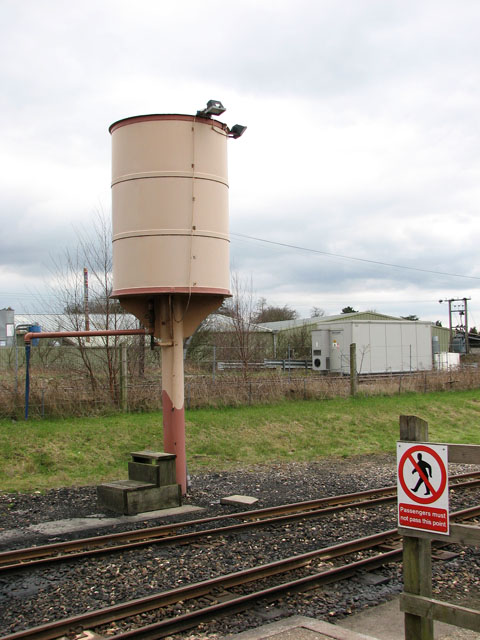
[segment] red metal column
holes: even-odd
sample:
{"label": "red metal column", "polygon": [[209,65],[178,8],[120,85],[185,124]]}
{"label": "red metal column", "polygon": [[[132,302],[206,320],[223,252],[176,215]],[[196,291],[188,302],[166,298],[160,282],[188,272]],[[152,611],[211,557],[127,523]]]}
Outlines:
{"label": "red metal column", "polygon": [[164,452],[176,454],[176,482],[181,485],[183,495],[186,495],[187,487],[185,429],[184,400],[183,332],[184,303],[178,296],[163,296],[160,303],[161,329],[161,342],[174,342],[169,346],[162,347],[162,397],[164,444]]}

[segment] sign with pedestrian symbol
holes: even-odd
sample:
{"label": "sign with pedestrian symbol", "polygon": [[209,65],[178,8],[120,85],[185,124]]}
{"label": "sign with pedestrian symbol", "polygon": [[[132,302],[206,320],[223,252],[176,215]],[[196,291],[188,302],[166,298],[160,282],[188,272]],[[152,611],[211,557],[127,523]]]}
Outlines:
{"label": "sign with pedestrian symbol", "polygon": [[444,445],[437,445],[397,442],[397,479],[398,526],[408,528],[445,534],[449,533],[448,474],[448,447]]}

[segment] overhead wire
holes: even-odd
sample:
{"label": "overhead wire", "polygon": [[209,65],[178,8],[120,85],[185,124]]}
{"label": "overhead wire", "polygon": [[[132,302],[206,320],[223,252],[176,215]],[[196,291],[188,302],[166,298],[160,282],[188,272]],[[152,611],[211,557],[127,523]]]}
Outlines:
{"label": "overhead wire", "polygon": [[364,258],[349,256],[342,254],[333,253],[307,247],[260,238],[230,231],[230,235],[237,237],[287,248],[316,254],[323,255],[328,257],[339,258],[366,263],[393,268],[402,269],[445,276],[480,280],[480,276],[471,276],[463,274],[458,274],[403,265],[402,265]]}

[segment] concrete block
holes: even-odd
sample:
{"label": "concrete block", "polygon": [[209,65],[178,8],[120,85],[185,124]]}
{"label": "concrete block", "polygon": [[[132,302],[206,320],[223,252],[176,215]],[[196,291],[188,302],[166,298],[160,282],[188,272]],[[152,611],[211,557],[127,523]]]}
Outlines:
{"label": "concrete block", "polygon": [[98,504],[101,508],[126,515],[134,515],[139,513],[177,507],[181,505],[181,486],[176,481],[175,455],[161,452],[146,450],[132,453],[132,461],[128,463],[129,479],[102,484],[97,487]]}
{"label": "concrete block", "polygon": [[107,483],[97,486],[97,496],[99,507],[118,513],[128,514],[127,497],[128,493],[137,492],[146,489],[156,488],[153,484],[131,480],[121,480]]}
{"label": "concrete block", "polygon": [[177,483],[176,482],[176,466],[175,457],[170,460],[166,460],[161,462],[158,467],[159,471],[159,486],[163,486]]}
{"label": "concrete block", "polygon": [[254,504],[258,502],[258,498],[248,496],[240,495],[232,495],[220,499],[220,503],[223,504],[234,505],[238,505],[242,506]]}
{"label": "concrete block", "polygon": [[138,513],[174,507],[181,505],[181,487],[178,483],[161,487],[155,487],[134,492],[129,492],[126,497],[127,503],[127,515],[134,515]]}
{"label": "concrete block", "polygon": [[[156,452],[148,450],[136,452],[131,453],[133,463],[129,463],[129,478],[139,480],[151,481],[160,486],[172,485],[176,483],[176,473],[175,454],[171,454],[162,452]],[[133,475],[130,475],[130,465],[143,465],[146,467],[153,467],[156,471],[145,469],[143,471],[138,467],[132,467]],[[155,473],[157,473],[156,479],[153,478]]]}
{"label": "concrete block", "polygon": [[99,507],[107,510],[126,515],[134,515],[138,513],[181,506],[181,488],[179,484],[174,484],[163,487],[158,487],[151,484],[129,480],[123,480],[104,484],[97,487],[97,495]]}
{"label": "concrete block", "polygon": [[142,450],[144,451],[131,452],[132,460],[135,462],[139,462],[147,464],[159,464],[163,461],[175,459],[175,454],[173,454],[162,452],[157,452],[149,450]]}
{"label": "concrete block", "polygon": [[[151,464],[146,464],[135,462],[128,462],[128,479],[143,482],[159,486],[159,466]],[[174,484],[171,482],[167,484]]]}

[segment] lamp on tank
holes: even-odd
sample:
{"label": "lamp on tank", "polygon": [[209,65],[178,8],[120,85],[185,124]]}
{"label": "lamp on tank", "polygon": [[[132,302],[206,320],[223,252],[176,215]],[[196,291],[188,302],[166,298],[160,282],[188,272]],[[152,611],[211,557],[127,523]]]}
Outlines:
{"label": "lamp on tank", "polygon": [[[196,111],[196,117],[201,117],[210,119],[213,115],[218,116],[224,113],[226,109],[220,101],[214,100],[209,100],[205,109]],[[247,127],[236,123],[234,126],[230,128],[226,127],[228,137],[235,139],[241,137],[247,128]]]}
{"label": "lamp on tank", "polygon": [[218,116],[224,113],[226,109],[220,101],[214,100],[209,100],[205,109],[197,111],[196,117],[202,117],[211,118],[213,115]]}
{"label": "lamp on tank", "polygon": [[241,137],[247,128],[248,127],[239,124],[235,124],[229,131],[228,136],[234,139]]}

